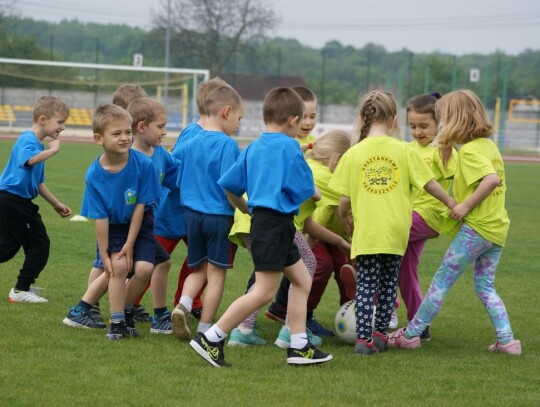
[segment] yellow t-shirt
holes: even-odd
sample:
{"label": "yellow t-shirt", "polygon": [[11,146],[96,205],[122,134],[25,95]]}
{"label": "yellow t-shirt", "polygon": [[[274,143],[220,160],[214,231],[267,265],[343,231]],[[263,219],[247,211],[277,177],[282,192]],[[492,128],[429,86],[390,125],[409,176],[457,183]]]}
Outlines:
{"label": "yellow t-shirt", "polygon": [[299,142],[300,145],[304,145],[306,144],[313,143],[316,139],[316,137],[311,134],[310,134],[305,137],[306,138],[301,138],[297,136],[295,139]]}
{"label": "yellow t-shirt", "polygon": [[[241,236],[246,234],[250,234],[251,218],[250,214],[245,214],[239,210],[235,208],[234,217],[234,222],[231,228],[229,235],[229,240],[234,243],[241,247],[245,247],[245,245],[241,237]],[[243,197],[247,202],[247,195],[244,193]]]}
{"label": "yellow t-shirt", "polygon": [[[457,151],[453,149],[451,158],[448,160],[447,167],[444,168],[441,156],[438,148],[429,145],[423,146],[414,140],[409,145],[412,150],[417,152],[418,154],[432,171],[435,179],[443,188],[448,193],[451,187],[452,182],[457,166],[458,155]],[[442,215],[447,209],[445,205],[422,188],[413,188],[411,195],[413,210],[417,212],[424,220],[430,228],[440,233],[439,223]]]}
{"label": "yellow t-shirt", "polygon": [[312,215],[314,221],[331,231],[345,238],[349,237],[338,217],[333,209],[339,205],[340,193],[329,187],[329,183],[332,177],[332,173],[328,167],[316,160],[312,159],[308,159],[306,160],[312,171],[315,184],[321,191],[321,200],[315,203],[317,207]]}
{"label": "yellow t-shirt", "polygon": [[329,186],[344,195],[350,197],[354,224],[351,253],[353,258],[359,255],[376,254],[390,254],[403,255],[406,249],[412,220],[412,207],[410,197],[411,186],[421,188],[433,178],[433,174],[419,155],[403,142],[388,136],[370,136],[348,150],[341,159],[330,182]]}
{"label": "yellow t-shirt", "polygon": [[294,216],[294,222],[297,230],[303,231],[305,220],[310,216],[311,216],[316,207],[316,203],[313,199],[309,198],[300,205],[299,209],[299,213]]}
{"label": "yellow t-shirt", "polygon": [[510,222],[505,206],[506,179],[503,160],[496,145],[489,138],[479,138],[465,144],[460,148],[457,170],[454,178],[453,189],[454,197],[458,203],[465,201],[476,189],[481,180],[487,175],[495,173],[500,178],[500,183],[491,194],[471,211],[464,220],[468,225],[486,239],[500,246],[504,246],[509,228]]}

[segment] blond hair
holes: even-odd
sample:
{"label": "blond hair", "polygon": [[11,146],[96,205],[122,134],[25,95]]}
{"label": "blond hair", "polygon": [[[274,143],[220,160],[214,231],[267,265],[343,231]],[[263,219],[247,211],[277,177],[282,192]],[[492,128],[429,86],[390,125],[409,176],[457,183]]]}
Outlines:
{"label": "blond hair", "polygon": [[162,104],[155,100],[150,98],[139,98],[134,100],[127,106],[127,110],[131,116],[133,121],[132,126],[133,132],[137,132],[138,123],[142,122],[146,125],[156,120],[159,115],[166,112]]}
{"label": "blond hair", "polygon": [[126,109],[130,102],[138,98],[148,97],[147,93],[141,86],[134,84],[123,84],[118,87],[115,91],[112,96],[112,103],[125,109]]}
{"label": "blond hair", "polygon": [[121,119],[127,120],[131,125],[132,121],[132,116],[124,109],[119,106],[112,104],[106,104],[97,107],[92,117],[92,127],[93,133],[103,135],[110,124],[111,121]]}
{"label": "blond hair", "polygon": [[324,132],[316,141],[311,144],[311,149],[306,154],[306,158],[310,158],[320,162],[327,167],[333,172],[335,169],[341,157],[351,146],[351,135],[345,131],[336,129]]}
{"label": "blond hair", "polygon": [[62,99],[52,96],[43,96],[38,99],[33,106],[33,110],[32,115],[33,123],[38,123],[39,117],[43,116],[48,119],[55,115],[57,113],[62,116],[66,118],[70,116],[70,111],[66,103]]}
{"label": "blond hair", "polygon": [[394,97],[390,92],[377,91],[373,91],[362,97],[359,104],[359,112],[356,126],[355,135],[359,142],[366,138],[373,124],[377,123],[386,125],[389,128],[397,115],[397,105]]}
{"label": "blond hair", "polygon": [[317,102],[317,97],[315,93],[307,87],[299,85],[295,85],[297,86],[292,86],[292,88],[301,98],[304,102],[310,102],[314,101]]}
{"label": "blond hair", "polygon": [[216,77],[209,80],[203,82],[197,90],[196,99],[199,115],[204,116],[209,116],[208,111],[205,104],[205,100],[208,93],[213,90],[222,86],[230,86],[228,83],[219,77]]}
{"label": "blond hair", "polygon": [[435,103],[435,110],[438,121],[438,128],[437,137],[433,142],[443,146],[451,146],[455,144],[464,144],[478,138],[488,138],[493,132],[493,128],[488,118],[487,113],[482,103],[476,94],[470,90],[465,89],[451,92],[445,95]]}
{"label": "blond hair", "polygon": [[233,110],[238,109],[242,104],[242,99],[235,89],[228,85],[221,85],[217,87],[208,91],[204,98],[204,104],[207,116],[217,115],[223,107],[228,106],[232,106]]}
{"label": "blond hair", "polygon": [[292,88],[282,87],[272,88],[266,95],[263,104],[263,119],[265,124],[273,123],[274,124],[281,125],[286,124],[290,117],[298,117],[301,119],[304,113],[304,103],[300,96]]}

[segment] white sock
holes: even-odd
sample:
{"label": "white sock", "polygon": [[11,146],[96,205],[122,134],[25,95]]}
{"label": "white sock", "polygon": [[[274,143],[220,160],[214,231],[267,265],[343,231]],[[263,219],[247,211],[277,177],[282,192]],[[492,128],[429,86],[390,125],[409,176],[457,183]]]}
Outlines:
{"label": "white sock", "polygon": [[291,342],[290,343],[290,347],[296,349],[301,349],[305,347],[308,343],[307,335],[304,331],[304,333],[295,334],[291,334],[290,338]]}
{"label": "white sock", "polygon": [[227,335],[215,324],[207,330],[204,334],[208,341],[213,342],[219,342],[224,341]]}
{"label": "white sock", "polygon": [[179,302],[181,304],[186,308],[188,312],[191,312],[193,304],[193,300],[192,298],[188,296],[182,295]]}
{"label": "white sock", "polygon": [[212,324],[213,323],[207,323],[199,322],[197,329],[197,332],[200,333],[204,333],[206,332],[211,328]]}

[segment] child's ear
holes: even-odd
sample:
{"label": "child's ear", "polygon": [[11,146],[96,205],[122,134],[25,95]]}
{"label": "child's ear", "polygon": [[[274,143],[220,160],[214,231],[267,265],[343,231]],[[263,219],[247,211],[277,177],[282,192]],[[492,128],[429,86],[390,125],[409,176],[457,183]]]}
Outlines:
{"label": "child's ear", "polygon": [[139,121],[137,124],[136,128],[138,133],[143,133],[145,129],[145,125],[144,121]]}
{"label": "child's ear", "polygon": [[222,115],[223,119],[228,119],[228,117],[232,110],[232,106],[228,105],[224,107],[222,111]]}
{"label": "child's ear", "polygon": [[290,127],[294,127],[298,125],[300,121],[300,117],[298,116],[290,116],[288,120],[289,124]]}
{"label": "child's ear", "polygon": [[95,142],[99,145],[103,145],[102,136],[102,135],[98,133],[94,133],[93,136]]}
{"label": "child's ear", "polygon": [[44,125],[47,119],[44,115],[41,115],[40,117],[39,115],[38,122],[40,125]]}

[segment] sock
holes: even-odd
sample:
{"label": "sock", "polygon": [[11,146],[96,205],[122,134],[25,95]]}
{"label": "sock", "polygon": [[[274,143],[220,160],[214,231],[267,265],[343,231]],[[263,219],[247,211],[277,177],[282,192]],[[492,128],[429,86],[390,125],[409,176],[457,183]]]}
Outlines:
{"label": "sock", "polygon": [[213,323],[207,323],[199,322],[197,329],[197,332],[200,333],[204,333],[206,332],[211,328],[212,324]]}
{"label": "sock", "polygon": [[111,311],[111,322],[114,323],[125,322],[125,316],[124,311],[119,312],[115,312]]}
{"label": "sock", "polygon": [[76,313],[79,313],[88,311],[92,307],[91,304],[88,303],[82,300],[80,300],[78,304],[74,309],[75,314]]}
{"label": "sock", "polygon": [[238,328],[241,333],[245,335],[249,335],[253,332],[253,328],[246,327],[243,325],[239,325]]}
{"label": "sock", "polygon": [[193,304],[193,300],[192,298],[188,296],[182,295],[179,302],[181,304],[186,308],[188,312],[191,312]]}
{"label": "sock", "polygon": [[413,338],[413,336],[409,335],[405,329],[403,332],[403,336],[407,339],[409,340]]}
{"label": "sock", "polygon": [[303,349],[306,345],[307,347],[308,343],[307,335],[304,331],[304,333],[295,334],[291,334],[290,338],[291,342],[290,343],[290,347],[296,349]]}
{"label": "sock", "polygon": [[156,320],[163,316],[167,311],[167,307],[161,307],[159,308],[154,308],[154,315]]}
{"label": "sock", "polygon": [[224,341],[227,335],[215,324],[207,330],[204,334],[208,341],[213,342],[219,342]]}

